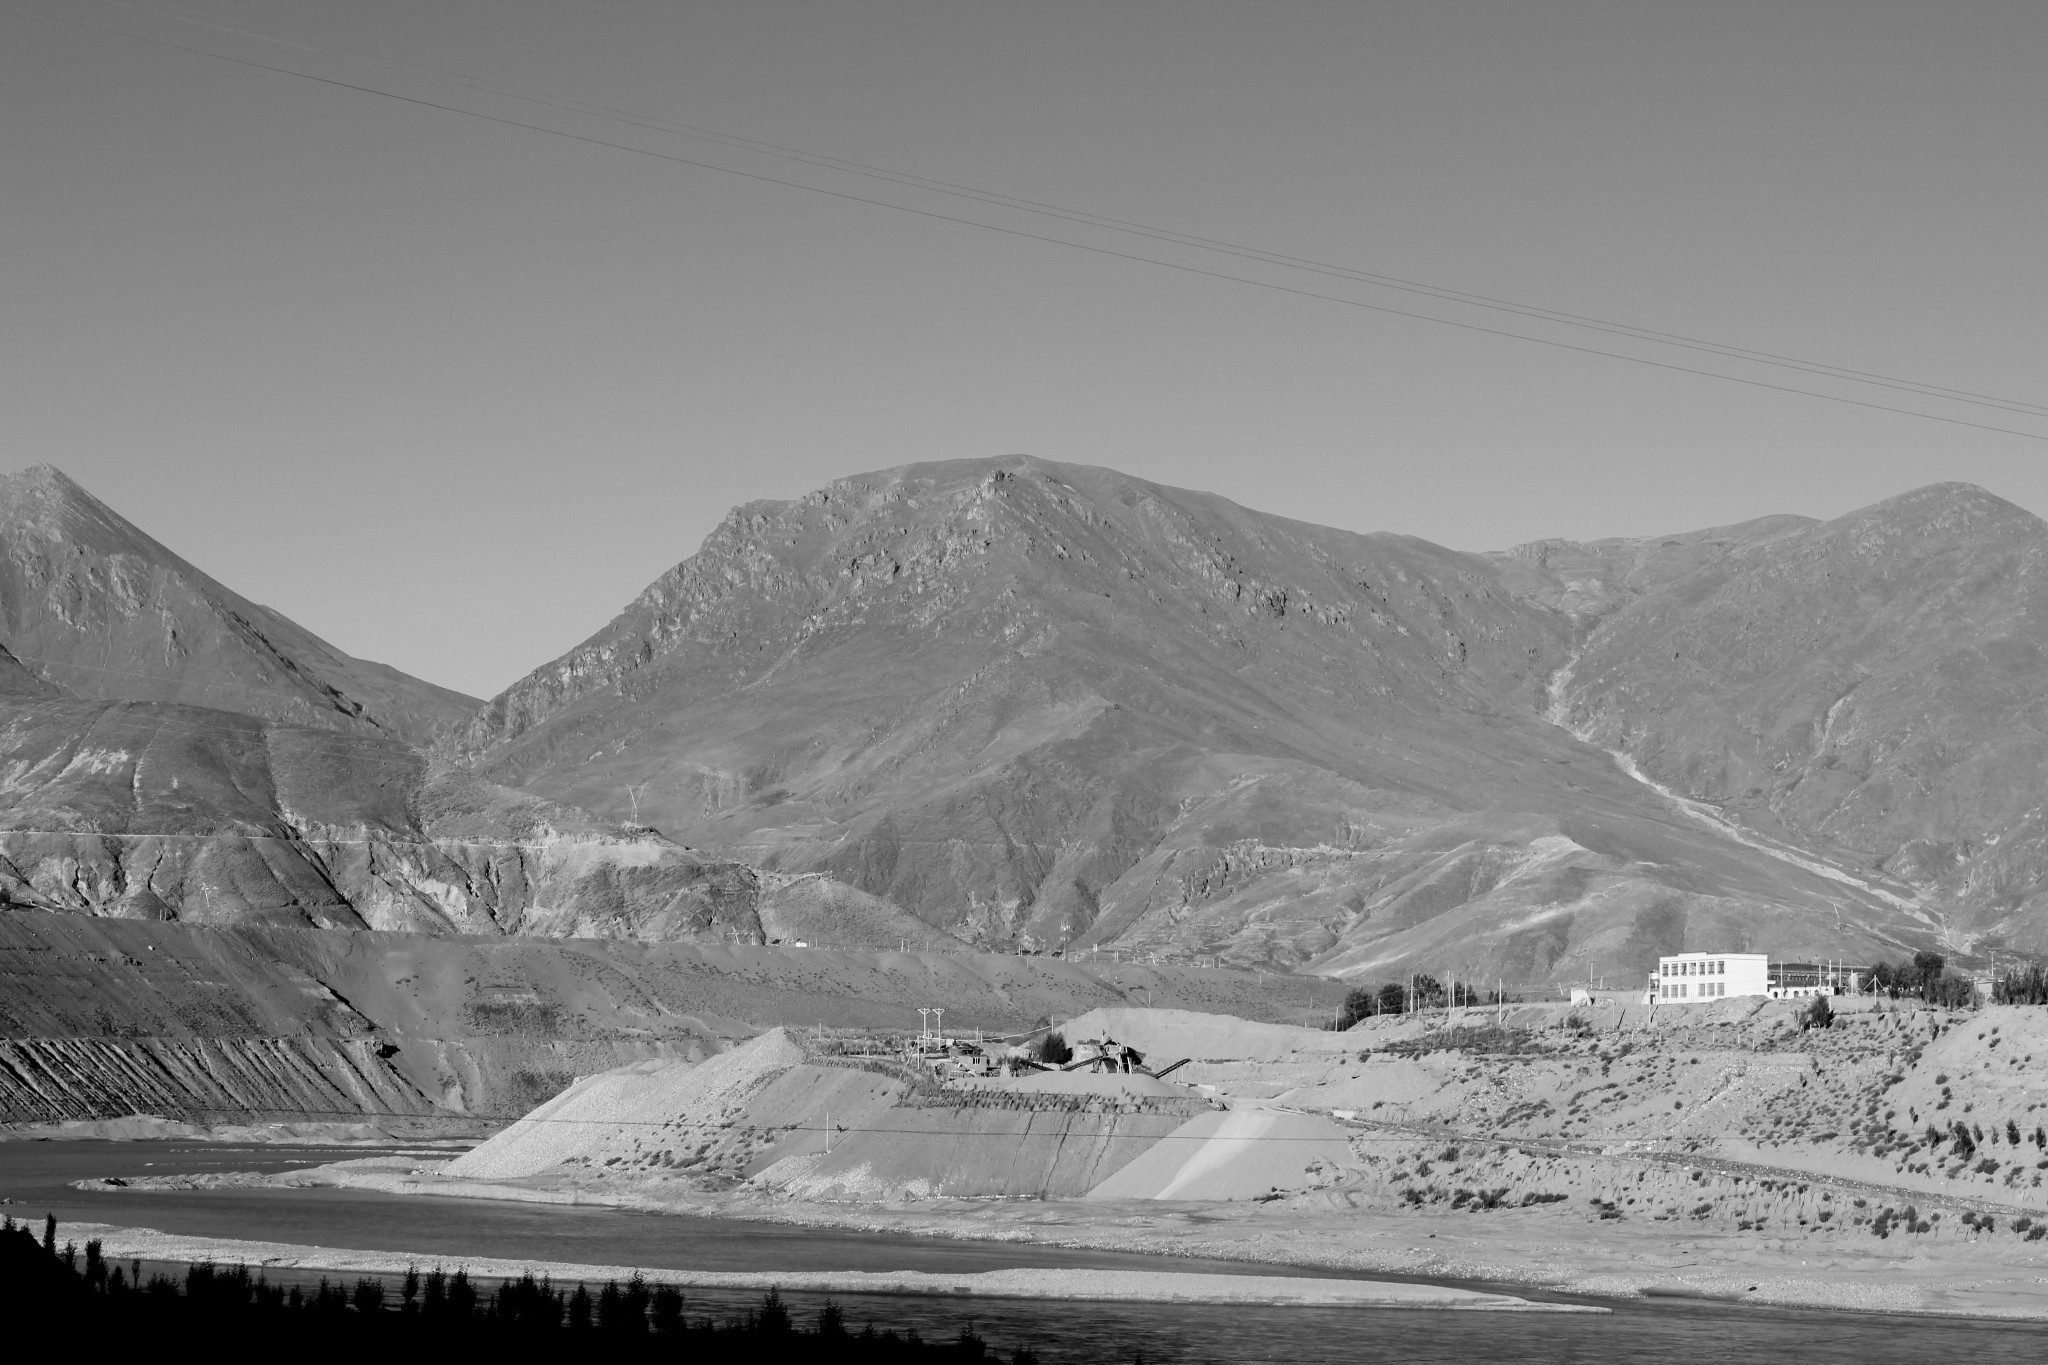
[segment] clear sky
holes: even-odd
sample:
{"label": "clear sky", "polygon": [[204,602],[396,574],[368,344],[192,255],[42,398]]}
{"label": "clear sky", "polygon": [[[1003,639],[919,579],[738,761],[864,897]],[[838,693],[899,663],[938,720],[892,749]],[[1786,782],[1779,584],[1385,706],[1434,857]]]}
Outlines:
{"label": "clear sky", "polygon": [[[1971,4],[1120,3],[671,3],[652,0],[24,1],[71,22],[0,13],[0,464],[55,463],[196,564],[353,652],[486,696],[588,635],[742,501],[793,496],[837,476],[911,461],[1019,452],[1109,466],[1300,518],[1483,550],[1543,536],[1650,534],[1787,511],[1827,517],[1933,480],[1962,479],[2048,512],[2048,443],[1568,352],[838,199],[162,46],[167,42],[681,157],[1302,288],[2047,434],[2048,421],[1671,351],[958,201],[644,126],[677,122],[1360,269],[1958,388],[2048,403],[2048,6]],[[546,95],[555,106],[346,55],[343,47]],[[303,39],[289,47],[164,14]],[[558,107],[571,101],[630,111],[638,125]]]}

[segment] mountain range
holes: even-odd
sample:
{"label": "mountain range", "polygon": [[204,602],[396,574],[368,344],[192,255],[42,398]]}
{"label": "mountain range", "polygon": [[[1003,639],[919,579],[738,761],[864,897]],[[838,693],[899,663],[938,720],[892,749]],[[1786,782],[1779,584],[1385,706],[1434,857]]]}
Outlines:
{"label": "mountain range", "polygon": [[1161,958],[1377,978],[1413,969],[1522,983],[1638,975],[1661,953],[1699,946],[1866,960],[1938,945],[1953,955],[2048,951],[2042,770],[2043,522],[1973,486],[1936,484],[1824,523],[1789,515],[1671,536],[1456,552],[1411,537],[1320,528],[1100,469],[1012,457],[903,467],[842,480],[797,500],[744,505],[593,637],[483,704],[347,655],[215,583],[47,466],[0,480],[0,716],[0,893],[14,906],[99,914],[454,933],[795,937],[891,945],[921,936],[1007,951],[1111,949]]}

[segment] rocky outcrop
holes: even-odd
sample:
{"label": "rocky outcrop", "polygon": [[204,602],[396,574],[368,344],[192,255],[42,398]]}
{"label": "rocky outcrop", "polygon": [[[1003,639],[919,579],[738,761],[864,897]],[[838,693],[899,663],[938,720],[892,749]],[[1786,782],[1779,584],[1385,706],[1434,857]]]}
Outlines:
{"label": "rocky outcrop", "polygon": [[758,878],[744,865],[699,857],[648,829],[623,828],[430,762],[402,744],[193,707],[36,698],[0,703],[0,905],[83,914],[213,924],[397,930],[426,933],[761,940]]}

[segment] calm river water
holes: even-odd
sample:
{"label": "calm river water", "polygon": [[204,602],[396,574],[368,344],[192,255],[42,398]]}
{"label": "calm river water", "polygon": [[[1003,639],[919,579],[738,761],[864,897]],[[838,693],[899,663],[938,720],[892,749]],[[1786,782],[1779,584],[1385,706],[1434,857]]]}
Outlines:
{"label": "calm river water", "polygon": [[[87,1193],[68,1187],[72,1180],[108,1175],[290,1169],[364,1154],[362,1150],[222,1146],[172,1142],[0,1142],[0,1196],[16,1219],[112,1222],[196,1235],[421,1253],[457,1262],[466,1255],[715,1270],[895,1269],[951,1271],[1023,1266],[1159,1269],[1239,1274],[1273,1273],[1272,1268],[1227,1262],[816,1229],[590,1208],[422,1198],[333,1190]],[[1002,1353],[1027,1342],[1049,1363],[1194,1362],[1672,1362],[1781,1358],[1801,1362],[2048,1361],[2048,1328],[1678,1302],[1616,1303],[1610,1316],[1201,1307],[840,1296],[849,1321],[951,1338],[967,1320]],[[720,1317],[752,1307],[756,1296],[692,1290],[689,1311]],[[819,1299],[789,1295],[800,1321],[814,1313]],[[1302,1270],[1289,1273],[1358,1278],[1343,1272]],[[1514,1286],[1475,1286],[1547,1298]]]}

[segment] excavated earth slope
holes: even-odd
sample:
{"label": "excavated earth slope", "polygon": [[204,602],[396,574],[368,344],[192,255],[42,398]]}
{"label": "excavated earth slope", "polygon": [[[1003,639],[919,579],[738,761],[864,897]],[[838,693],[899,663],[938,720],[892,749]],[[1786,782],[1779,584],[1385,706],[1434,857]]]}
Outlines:
{"label": "excavated earth slope", "polygon": [[[537,1190],[654,1199],[736,1186],[814,1200],[885,1202],[922,1198],[1087,1194],[1091,1202],[1281,1200],[1302,1211],[1482,1217],[1534,1211],[1565,1230],[1582,1222],[1644,1222],[1793,1239],[1902,1238],[1978,1235],[2026,1239],[2048,1216],[2048,1104],[2027,1081],[2034,1058],[2048,1054],[2048,1009],[1931,1010],[1906,1002],[1844,1000],[1831,1028],[1802,1029],[1803,1002],[1744,999],[1683,1008],[1530,1006],[1372,1021],[1339,1036],[1350,1050],[1302,1045],[1275,1052],[1272,1026],[1212,1015],[1198,1019],[1211,1059],[1186,1065],[1182,1101],[1147,1094],[1045,1095],[989,1081],[939,1089],[906,1068],[812,1055],[783,1035],[755,1041],[694,1071],[595,1078],[536,1117],[576,1118],[539,1138],[545,1160],[530,1160],[515,1129],[447,1168],[450,1177],[530,1176]],[[1124,1034],[1146,1039],[1188,1030],[1187,1012],[1117,1011]],[[1246,1045],[1229,1056],[1233,1027]]]}
{"label": "excavated earth slope", "polygon": [[[912,1031],[919,1007],[942,1007],[948,1029],[1018,1030],[1142,993],[1189,1008],[1258,1014],[1284,1007],[1250,974],[1180,968],[1093,966],[1050,959],[967,954],[863,953],[766,947],[277,929],[229,929],[17,911],[0,913],[0,1123],[103,1119],[138,1113],[225,1122],[409,1115],[515,1118],[581,1076],[638,1061],[703,1058],[775,1024]],[[1339,990],[1326,984],[1311,1008],[1327,1011]]]}

